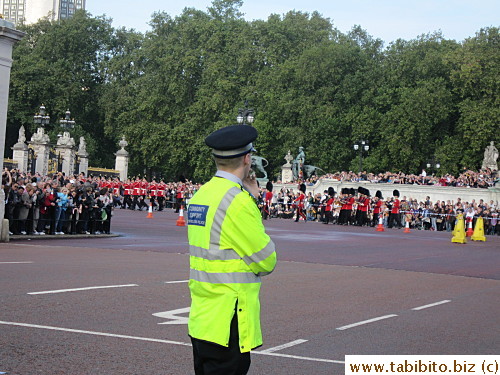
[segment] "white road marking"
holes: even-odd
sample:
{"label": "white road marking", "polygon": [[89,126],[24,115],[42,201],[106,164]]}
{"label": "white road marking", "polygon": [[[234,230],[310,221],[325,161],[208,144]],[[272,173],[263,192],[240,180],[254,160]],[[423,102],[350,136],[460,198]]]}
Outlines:
{"label": "white road marking", "polygon": [[179,314],[186,313],[190,311],[190,307],[186,307],[188,308],[184,308],[162,312],[151,314],[154,316],[166,319],[170,319],[171,321],[157,323],[160,324],[172,324],[170,325],[179,324],[188,324],[188,317],[180,317],[175,315]]}
{"label": "white road marking", "polygon": [[121,335],[101,332],[80,330],[48,326],[30,324],[13,322],[0,321],[0,324],[14,326],[43,329],[50,330],[84,334],[109,337],[129,339],[136,340],[152,342],[164,343],[169,344],[187,346],[193,346],[189,343],[179,342],[177,341],[165,340],[149,338],[133,336]]}
{"label": "white road marking", "polygon": [[167,284],[171,284],[182,283],[186,283],[190,281],[188,280],[180,280],[178,281],[168,281],[164,283]]}
{"label": "white road marking", "polygon": [[304,343],[308,341],[309,340],[299,339],[285,344],[274,347],[260,351],[258,352],[263,353],[270,353],[274,352],[287,348]]}
{"label": "white road marking", "polygon": [[297,356],[278,353],[268,353],[261,351],[252,351],[253,354],[258,354],[272,356],[288,358],[304,360],[322,362],[341,364],[345,364],[345,362],[344,361],[334,360],[325,359],[310,357]]}
{"label": "white road marking", "polygon": [[395,317],[399,316],[395,314],[392,314],[388,315],[382,316],[367,320],[355,323],[337,328],[335,329],[340,330],[345,330],[351,328],[378,321],[394,317]]}
{"label": "white road marking", "polygon": [[17,262],[0,262],[0,264],[31,264],[34,262],[30,261],[26,261],[22,262],[21,261]]}
{"label": "white road marking", "polygon": [[[101,332],[80,330],[49,326],[38,325],[14,322],[0,321],[0,325],[4,325],[24,327],[50,330],[91,335],[135,340],[160,343],[192,347],[190,343],[167,340],[155,339],[151,338],[114,334]],[[319,358],[298,356],[276,353],[269,353],[258,351],[252,351],[254,354],[271,356],[303,360],[332,363],[343,364],[346,362],[335,360],[323,359]]]}
{"label": "white road marking", "polygon": [[434,303],[417,307],[413,308],[412,310],[418,311],[421,310],[432,307],[447,303],[451,302],[451,300],[445,300]]}
{"label": "white road marking", "polygon": [[77,288],[70,289],[54,290],[50,291],[32,292],[26,294],[33,295],[52,294],[69,292],[82,291],[98,289],[117,288],[139,286],[136,284],[127,284],[126,285],[122,285],[100,286],[91,287]]}

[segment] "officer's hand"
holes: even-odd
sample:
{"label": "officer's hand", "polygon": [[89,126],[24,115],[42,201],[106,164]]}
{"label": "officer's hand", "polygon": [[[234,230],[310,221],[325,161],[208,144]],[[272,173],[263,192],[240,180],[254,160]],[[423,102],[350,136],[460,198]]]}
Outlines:
{"label": "officer's hand", "polygon": [[243,181],[244,188],[248,191],[256,198],[259,196],[259,189],[256,178],[255,172],[251,170],[249,174]]}

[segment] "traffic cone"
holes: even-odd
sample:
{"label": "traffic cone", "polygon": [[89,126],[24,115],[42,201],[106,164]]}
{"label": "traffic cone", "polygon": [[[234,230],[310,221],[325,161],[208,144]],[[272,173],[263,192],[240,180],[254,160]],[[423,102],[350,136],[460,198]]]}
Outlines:
{"label": "traffic cone", "polygon": [[471,219],[468,223],[468,228],[466,232],[466,236],[469,237],[471,237],[473,234],[472,222],[473,220]]}
{"label": "traffic cone", "polygon": [[382,214],[378,214],[380,215],[379,218],[379,222],[377,226],[376,231],[380,232],[384,232],[385,230],[383,224],[383,219]]}
{"label": "traffic cone", "polygon": [[179,212],[179,217],[176,223],[176,226],[185,226],[185,221],[183,211],[183,205],[181,205]]}
{"label": "traffic cone", "polygon": [[486,241],[486,237],[484,235],[484,226],[483,219],[484,218],[480,217],[476,220],[476,224],[474,230],[474,231],[471,237],[471,240],[476,241],[481,241],[485,242]]}
{"label": "traffic cone", "polygon": [[456,223],[451,242],[454,243],[463,243],[463,244],[467,243],[465,232],[465,226],[464,219],[462,214],[457,215],[457,223]]}
{"label": "traffic cone", "polygon": [[146,217],[146,218],[150,219],[153,218],[152,204],[151,202],[148,209],[148,213]]}
{"label": "traffic cone", "polygon": [[409,222],[407,219],[406,222],[405,228],[403,232],[404,233],[410,233],[411,231],[410,232]]}

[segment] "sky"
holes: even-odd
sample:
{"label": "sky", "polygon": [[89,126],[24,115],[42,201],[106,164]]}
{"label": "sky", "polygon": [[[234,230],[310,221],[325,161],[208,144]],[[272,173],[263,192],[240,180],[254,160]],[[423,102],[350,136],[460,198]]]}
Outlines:
{"label": "sky", "polygon": [[[380,38],[387,44],[397,39],[413,39],[420,35],[440,30],[445,38],[460,41],[472,36],[483,27],[500,26],[500,0],[341,0],[244,0],[243,5],[240,10],[248,21],[256,19],[266,20],[270,14],[284,14],[291,10],[309,12],[317,11],[323,16],[331,19],[335,27],[342,32],[347,32],[355,25],[359,25],[375,38]],[[114,27],[124,27],[142,32],[149,30],[148,22],[155,11],[163,11],[174,17],[180,14],[186,6],[205,11],[211,5],[212,0],[179,0],[175,1],[141,0],[86,0],[86,10],[95,16],[102,15],[112,18]]]}

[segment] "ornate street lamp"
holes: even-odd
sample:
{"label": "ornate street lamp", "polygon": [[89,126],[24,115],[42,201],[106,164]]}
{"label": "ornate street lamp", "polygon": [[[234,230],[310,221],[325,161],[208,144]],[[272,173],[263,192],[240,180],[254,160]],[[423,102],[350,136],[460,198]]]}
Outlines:
{"label": "ornate street lamp", "polygon": [[39,109],[39,112],[34,115],[36,116],[33,117],[35,125],[40,125],[43,127],[46,125],[48,125],[50,121],[50,117],[47,113],[46,115],[46,107],[42,104]]}
{"label": "ornate street lamp", "polygon": [[65,129],[73,129],[75,125],[75,123],[74,119],[71,119],[71,113],[68,108],[68,110],[65,113],[65,118],[59,120],[60,126]]}
{"label": "ornate street lamp", "polygon": [[358,140],[353,146],[353,147],[355,151],[359,151],[359,171],[360,175],[362,171],[362,163],[363,151],[368,152],[369,148],[369,142],[366,140]]}
{"label": "ornate street lamp", "polygon": [[248,108],[248,100],[245,100],[245,108],[240,108],[238,112],[237,120],[238,124],[241,124],[246,125],[247,123],[250,125],[253,123],[254,119],[254,111],[252,108]]}
{"label": "ornate street lamp", "polygon": [[427,161],[426,165],[429,170],[435,169],[434,170],[437,172],[440,168],[441,166],[439,162],[435,161],[435,159],[434,158],[428,161]]}

